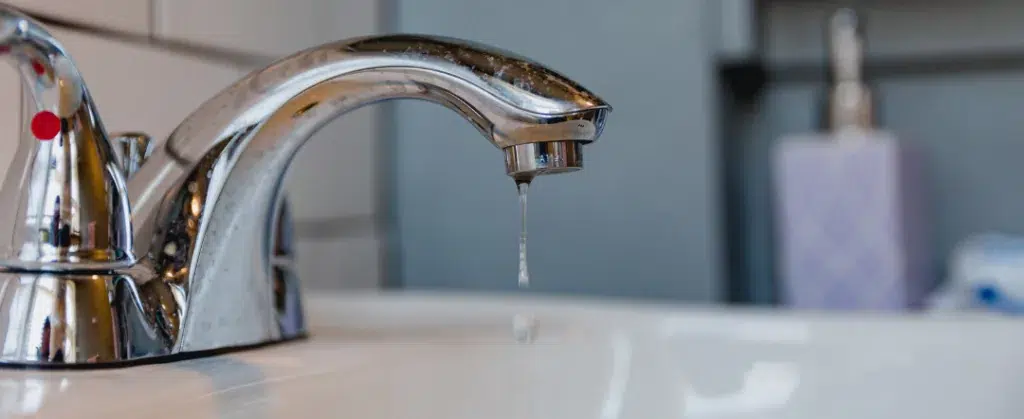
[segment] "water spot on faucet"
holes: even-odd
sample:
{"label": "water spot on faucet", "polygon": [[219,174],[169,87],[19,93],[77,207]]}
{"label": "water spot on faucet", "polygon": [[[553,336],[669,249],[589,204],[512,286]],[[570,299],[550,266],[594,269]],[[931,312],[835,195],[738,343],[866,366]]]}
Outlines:
{"label": "water spot on faucet", "polygon": [[517,78],[513,80],[513,85],[518,88],[521,89],[526,90],[530,90],[532,87],[532,83],[530,83],[528,79],[521,78]]}

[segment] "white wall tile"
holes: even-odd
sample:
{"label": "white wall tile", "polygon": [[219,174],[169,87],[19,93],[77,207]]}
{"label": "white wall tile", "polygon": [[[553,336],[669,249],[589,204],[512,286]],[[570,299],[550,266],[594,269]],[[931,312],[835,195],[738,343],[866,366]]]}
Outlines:
{"label": "white wall tile", "polygon": [[73,1],[63,0],[4,0],[7,4],[17,7],[27,12],[41,14],[80,24],[131,33],[139,35],[148,35],[150,31],[151,2],[146,0],[77,0]]}
{"label": "white wall tile", "polygon": [[154,0],[156,4],[155,32],[158,37],[251,53],[271,57],[281,56],[333,40],[375,33],[378,29],[379,0]]}
{"label": "white wall tile", "polygon": [[20,132],[20,111],[21,83],[16,71],[10,65],[0,65],[0,180],[5,175],[18,143]]}
{"label": "white wall tile", "polygon": [[143,131],[153,136],[154,140],[162,142],[178,124],[202,103],[241,77],[246,72],[234,68],[218,65],[141,46],[127,44],[65,30],[52,30],[53,34],[62,42],[80,70],[95,101],[106,128],[110,131]]}
{"label": "white wall tile", "polygon": [[370,289],[378,287],[380,283],[380,263],[379,254],[380,240],[376,237],[370,236],[343,237],[324,240],[305,240],[300,238],[296,244],[297,258],[296,269],[304,288],[310,290],[345,289]]}
{"label": "white wall tile", "polygon": [[293,217],[299,220],[319,220],[375,213],[376,199],[375,145],[377,140],[377,119],[379,110],[371,108],[362,108],[333,121],[320,130],[299,152],[289,170],[286,183],[287,191],[293,210]]}

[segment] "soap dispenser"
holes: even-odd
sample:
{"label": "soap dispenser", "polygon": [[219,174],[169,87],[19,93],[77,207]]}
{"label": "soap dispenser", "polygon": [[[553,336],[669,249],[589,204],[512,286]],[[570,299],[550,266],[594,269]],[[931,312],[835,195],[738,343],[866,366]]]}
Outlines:
{"label": "soap dispenser", "polygon": [[828,27],[831,77],[825,115],[828,132],[786,136],[776,144],[773,157],[778,272],[784,304],[797,309],[886,310],[904,310],[920,306],[932,283],[927,260],[926,222],[919,154],[891,132],[877,128],[871,90],[863,78],[864,41],[861,22],[853,9],[841,9],[832,14]]}

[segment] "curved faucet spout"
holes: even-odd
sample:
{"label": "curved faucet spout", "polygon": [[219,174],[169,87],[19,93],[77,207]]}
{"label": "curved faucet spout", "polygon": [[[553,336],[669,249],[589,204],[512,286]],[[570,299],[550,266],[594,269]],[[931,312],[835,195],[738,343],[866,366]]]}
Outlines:
{"label": "curved faucet spout", "polygon": [[162,191],[215,147],[263,124],[274,115],[299,102],[301,113],[293,115],[288,125],[291,130],[280,142],[290,144],[293,150],[322,124],[351,109],[381,100],[406,97],[435,101],[459,112],[499,147],[543,141],[552,136],[589,142],[599,136],[605,113],[611,109],[606,103],[571,80],[536,63],[507,52],[464,41],[447,38],[404,35],[362,38],[330,44],[303,51],[249,75],[204,104],[179,125],[157,157],[180,164],[173,166],[154,164],[138,173],[129,186],[135,215],[147,213]]}
{"label": "curved faucet spout", "polygon": [[277,301],[273,293],[282,286],[273,267],[275,234],[273,217],[280,205],[281,181],[296,152],[322,125],[350,110],[385,99],[408,98],[430,100],[454,110],[476,127],[492,144],[504,150],[507,174],[526,181],[537,175],[582,169],[582,146],[599,138],[609,105],[571,80],[539,64],[507,52],[457,39],[407,35],[360,38],[305,50],[251,74],[205,103],[182,123],[127,183],[135,232],[135,255],[161,276],[177,282],[188,292],[188,307],[177,350],[211,349],[226,341],[239,346],[302,332],[282,326],[283,318],[294,314],[265,310],[268,301]]}

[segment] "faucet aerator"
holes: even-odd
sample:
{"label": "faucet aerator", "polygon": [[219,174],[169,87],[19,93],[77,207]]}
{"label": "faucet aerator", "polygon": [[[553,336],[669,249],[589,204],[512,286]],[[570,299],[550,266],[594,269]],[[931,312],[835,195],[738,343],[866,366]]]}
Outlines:
{"label": "faucet aerator", "polygon": [[583,162],[582,151],[584,142],[575,140],[558,140],[520,144],[504,148],[506,167],[506,173],[518,182],[530,182],[535,176],[574,172],[583,169]]}

